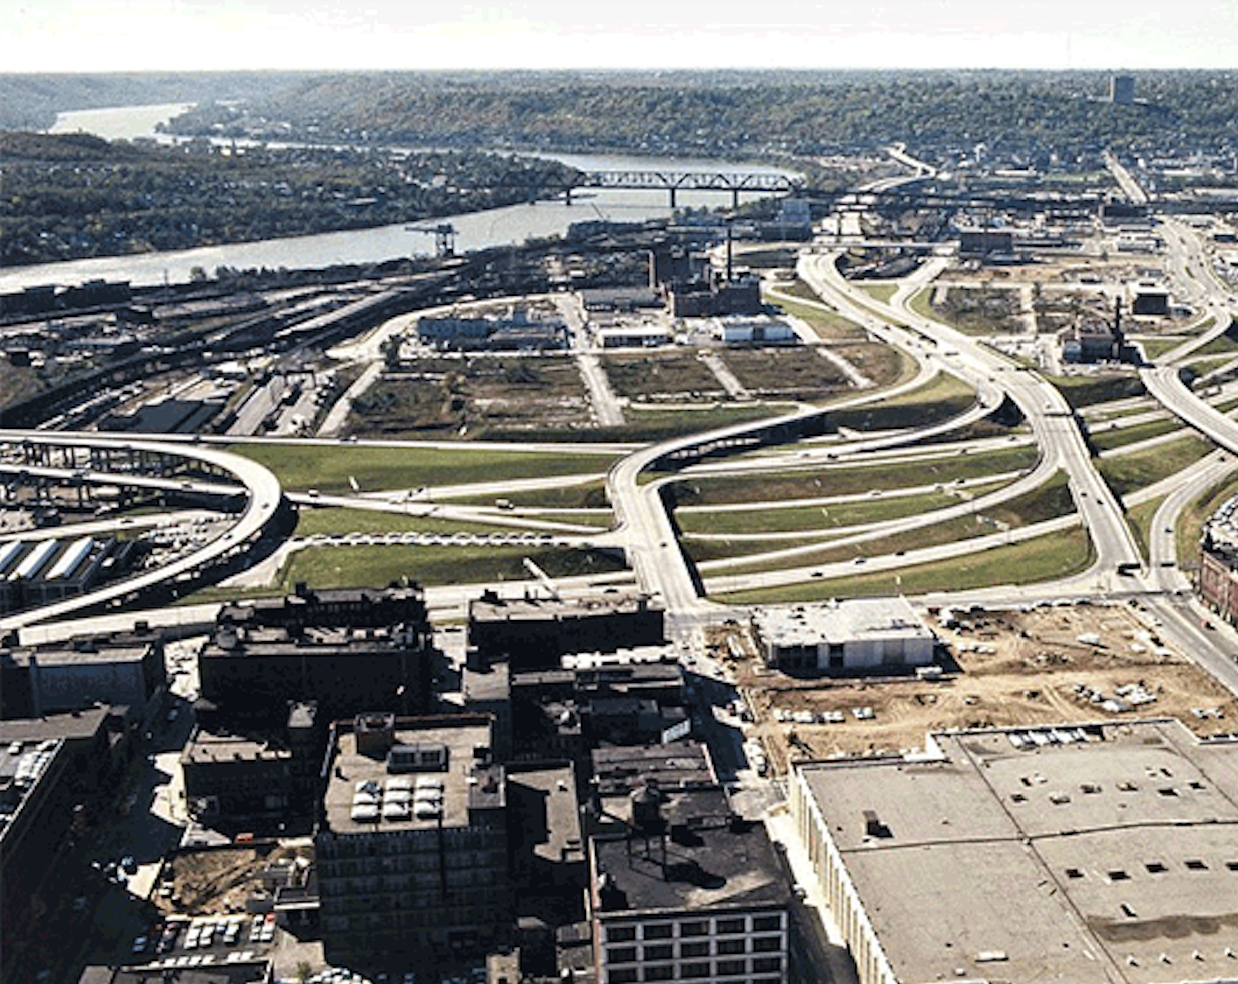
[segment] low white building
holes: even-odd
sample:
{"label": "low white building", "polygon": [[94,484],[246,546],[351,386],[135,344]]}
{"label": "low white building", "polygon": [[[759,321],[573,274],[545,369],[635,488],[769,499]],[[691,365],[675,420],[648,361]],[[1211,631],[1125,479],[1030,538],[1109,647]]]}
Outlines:
{"label": "low white building", "polygon": [[845,671],[929,665],[934,661],[935,637],[904,597],[834,601],[821,604],[762,609],[753,614],[753,628],[768,666],[786,671]]}
{"label": "low white building", "polygon": [[713,319],[713,334],[726,344],[784,344],[796,342],[798,337],[790,324],[783,320],[768,316],[755,317],[725,317]]}

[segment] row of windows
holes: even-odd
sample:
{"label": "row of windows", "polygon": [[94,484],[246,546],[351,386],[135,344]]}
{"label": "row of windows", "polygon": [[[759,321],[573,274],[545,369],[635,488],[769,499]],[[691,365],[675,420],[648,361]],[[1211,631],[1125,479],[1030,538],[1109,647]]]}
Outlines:
{"label": "row of windows", "polygon": [[[751,931],[757,932],[780,931],[783,927],[782,914],[770,914],[757,916],[720,917],[714,920],[705,919],[683,920],[678,922],[648,923],[640,926],[642,939],[649,940],[670,939],[676,937],[693,937],[741,934]],[[637,940],[638,924],[622,924],[606,926],[606,942],[626,942]]]}
{"label": "row of windows", "polygon": [[707,939],[682,942],[677,947],[670,943],[658,944],[646,943],[641,949],[636,946],[612,946],[607,948],[606,957],[608,964],[630,963],[640,961],[646,962],[663,960],[700,958],[715,955],[736,955],[748,952],[776,952],[783,949],[783,939],[781,935],[750,938],[721,939],[713,941],[711,951],[711,941]]}
{"label": "row of windows", "polygon": [[[780,957],[753,959],[750,968],[747,960],[730,960],[680,964],[650,964],[643,967],[619,968],[608,970],[607,984],[635,984],[640,981],[651,982],[683,980],[695,980],[714,977],[729,977],[744,978],[756,984],[764,984],[768,981],[777,982],[782,980],[783,963]],[[779,976],[764,978],[751,976],[771,973]]]}
{"label": "row of windows", "polygon": [[498,828],[489,828],[475,825],[467,827],[419,828],[385,831],[379,834],[364,834],[352,836],[327,836],[317,838],[316,848],[320,858],[349,858],[436,850],[440,840],[454,850],[468,847],[504,849],[504,832]]}

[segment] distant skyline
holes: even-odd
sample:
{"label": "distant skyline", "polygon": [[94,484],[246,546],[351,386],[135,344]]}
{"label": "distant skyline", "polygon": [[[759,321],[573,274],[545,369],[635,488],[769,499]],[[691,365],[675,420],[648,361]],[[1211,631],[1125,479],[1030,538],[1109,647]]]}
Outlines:
{"label": "distant skyline", "polygon": [[285,69],[329,70],[786,68],[790,69],[929,68],[1124,69],[1234,67],[1238,40],[1238,2],[1231,0],[772,0],[626,0],[622,3],[581,0],[529,0],[501,3],[407,0],[0,0],[0,36],[5,54],[0,72],[47,72]]}

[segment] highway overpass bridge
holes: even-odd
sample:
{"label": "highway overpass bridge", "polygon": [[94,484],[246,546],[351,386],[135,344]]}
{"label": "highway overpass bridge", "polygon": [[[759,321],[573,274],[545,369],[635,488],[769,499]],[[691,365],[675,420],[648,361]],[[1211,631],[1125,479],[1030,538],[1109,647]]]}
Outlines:
{"label": "highway overpass bridge", "polygon": [[43,607],[0,617],[0,636],[29,625],[101,607],[133,601],[152,591],[163,590],[173,596],[198,584],[212,572],[236,567],[274,531],[289,508],[277,479],[264,465],[228,452],[191,443],[171,443],[127,434],[114,436],[93,433],[0,431],[0,456],[8,473],[18,476],[23,469],[37,471],[45,480],[62,479],[74,485],[102,484],[170,490],[183,495],[223,495],[233,500],[237,520],[220,534],[191,551],[156,569],[143,571],[88,592]]}

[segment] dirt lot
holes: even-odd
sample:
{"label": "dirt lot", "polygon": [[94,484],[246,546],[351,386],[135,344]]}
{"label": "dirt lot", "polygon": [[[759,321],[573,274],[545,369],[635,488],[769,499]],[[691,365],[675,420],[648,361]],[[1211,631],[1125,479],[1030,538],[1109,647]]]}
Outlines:
{"label": "dirt lot", "polygon": [[[169,899],[156,894],[154,901],[163,911],[205,915],[244,912],[247,897],[262,889],[261,872],[267,866],[280,859],[297,857],[299,849],[278,847],[268,850],[257,847],[240,847],[227,849],[184,853],[171,858],[164,869],[163,878],[171,877],[174,882],[173,896]],[[307,848],[299,852],[307,857],[313,852]]]}
{"label": "dirt lot", "polygon": [[[959,670],[934,683],[911,678],[853,679],[798,679],[759,669],[755,660],[745,659],[735,664],[740,683],[749,693],[760,731],[779,772],[789,759],[876,754],[922,746],[927,731],[956,727],[990,727],[1087,722],[1122,717],[1177,717],[1198,735],[1225,733],[1238,729],[1238,700],[1178,654],[1160,647],[1151,631],[1126,607],[1084,607],[968,615],[954,630],[930,623],[956,660]],[[789,717],[797,712],[818,715],[841,712],[840,723],[800,723]],[[858,719],[855,710],[871,707],[872,719]],[[1122,701],[1107,707],[1100,699]]]}
{"label": "dirt lot", "polygon": [[559,427],[588,427],[591,421],[588,399],[576,365],[569,357],[556,356],[474,356],[456,359],[434,358],[412,361],[401,372],[389,374],[354,403],[349,419],[350,432],[363,436],[378,437],[407,436],[447,436],[491,430],[530,430]]}

